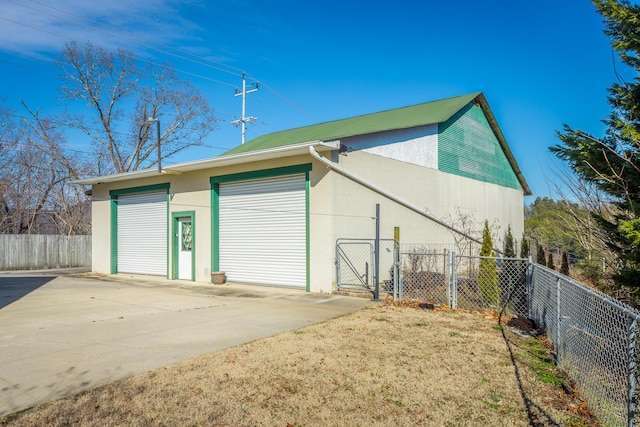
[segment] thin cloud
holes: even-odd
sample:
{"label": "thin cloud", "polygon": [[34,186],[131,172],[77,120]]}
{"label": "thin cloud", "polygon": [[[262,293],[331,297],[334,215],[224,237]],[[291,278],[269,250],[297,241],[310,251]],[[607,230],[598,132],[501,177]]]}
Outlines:
{"label": "thin cloud", "polygon": [[83,42],[89,41],[96,45],[111,49],[122,47],[137,51],[143,50],[138,44],[161,44],[174,45],[196,37],[202,30],[196,25],[180,16],[180,10],[174,2],[163,0],[149,0],[142,2],[132,2],[128,0],[114,0],[99,2],[88,2],[84,0],[51,0],[47,1],[9,0],[0,4],[0,50],[26,56],[48,56],[59,53],[65,43],[72,40]]}

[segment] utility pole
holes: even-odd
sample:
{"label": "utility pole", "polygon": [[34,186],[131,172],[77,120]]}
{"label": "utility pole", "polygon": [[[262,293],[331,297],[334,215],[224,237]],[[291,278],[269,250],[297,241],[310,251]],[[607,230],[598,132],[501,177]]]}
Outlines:
{"label": "utility pole", "polygon": [[158,166],[158,173],[162,173],[161,160],[161,144],[160,123],[159,118],[155,117],[150,117],[144,122],[147,124],[151,124],[155,122],[157,125],[157,147],[158,163],[157,168]]}
{"label": "utility pole", "polygon": [[252,116],[248,117],[245,117],[246,107],[246,94],[258,91],[258,83],[254,82],[253,87],[249,90],[246,89],[245,73],[243,71],[242,76],[242,91],[240,91],[236,88],[235,96],[242,96],[242,112],[241,119],[232,121],[231,124],[235,126],[241,125],[242,131],[242,138],[241,143],[245,144],[246,122],[254,123],[257,118]]}

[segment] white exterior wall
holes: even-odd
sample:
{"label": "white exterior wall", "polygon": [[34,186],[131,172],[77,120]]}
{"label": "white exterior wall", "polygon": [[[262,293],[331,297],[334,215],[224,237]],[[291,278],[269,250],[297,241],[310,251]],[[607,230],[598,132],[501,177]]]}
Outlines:
{"label": "white exterior wall", "polygon": [[111,250],[110,198],[107,186],[95,185],[92,187],[91,206],[92,228],[92,271],[97,273],[110,274]]}
{"label": "white exterior wall", "polygon": [[[333,223],[330,179],[326,167],[309,156],[302,156],[279,160],[275,160],[222,168],[210,169],[178,175],[164,175],[147,179],[141,179],[94,185],[92,199],[92,270],[98,273],[109,274],[111,270],[111,213],[109,190],[123,189],[169,182],[169,227],[171,227],[170,218],[173,212],[195,211],[195,280],[199,282],[210,282],[212,249],[211,232],[211,194],[210,177],[266,169],[309,163],[313,163],[312,170],[309,174],[310,186],[309,206],[310,216],[309,235],[310,291],[315,292],[330,292],[333,278],[333,251],[335,242],[330,231]],[[173,252],[169,251],[169,264]]]}
{"label": "white exterior wall", "polygon": [[[480,239],[484,220],[499,227],[494,245],[500,248],[509,224],[515,239],[519,240],[524,230],[524,197],[522,191],[438,171],[438,124],[345,138],[340,143],[347,148],[347,152],[335,159],[341,166],[396,196],[424,209],[431,215],[448,223],[454,222],[462,215],[470,215],[476,224],[476,230]],[[347,211],[354,212],[355,219],[346,217],[334,228],[336,234],[352,231],[353,236],[343,235],[337,237],[373,237],[373,226],[363,219],[373,216],[376,202],[381,204],[381,238],[393,238],[393,226],[400,226],[402,243],[453,244],[452,231],[338,174],[334,175],[333,193],[336,212]]]}
{"label": "white exterior wall", "polygon": [[[163,175],[152,178],[94,185],[92,200],[93,241],[92,245],[93,271],[110,274],[111,257],[110,238],[111,215],[109,190],[129,188],[170,182],[169,218],[172,212],[195,211],[195,281],[210,283],[211,256],[211,194],[210,177],[273,168],[312,163],[312,169],[309,174],[309,288],[311,292],[331,292],[335,287],[335,243],[338,238],[373,238],[375,234],[375,203],[381,203],[381,238],[393,238],[393,226],[400,226],[402,243],[453,243],[451,231],[337,173],[310,156],[301,156],[191,172],[180,175]],[[338,156],[335,152],[332,157],[343,167],[414,204],[426,208],[433,215],[446,221],[456,217],[457,211],[471,214],[481,228],[483,220],[496,221],[502,226],[503,234],[510,223],[515,238],[519,239],[523,231],[523,192],[440,172],[430,167],[433,158],[431,150],[414,150],[421,141],[431,145],[433,134],[427,129],[419,135],[406,131],[410,141],[397,150],[390,145],[378,147],[368,146],[369,139],[362,137],[346,139],[343,143],[350,147],[363,149]],[[396,160],[384,157],[375,152],[406,160]],[[374,138],[389,138],[389,134]],[[169,264],[173,254],[169,250]]]}
{"label": "white exterior wall", "polygon": [[[168,175],[170,184],[169,195],[169,218],[173,212],[195,211],[195,219],[194,223],[195,229],[195,281],[202,282],[210,282],[211,264],[211,227],[210,184],[209,180],[210,174],[205,171],[198,171],[179,175]],[[169,262],[171,267],[173,251],[169,251]],[[168,243],[173,245],[173,236]],[[172,236],[171,227],[168,233]],[[170,227],[174,224],[170,223]]]}
{"label": "white exterior wall", "polygon": [[438,169],[438,124],[417,127],[350,137],[341,141],[349,150],[366,152],[384,157],[433,169]]}
{"label": "white exterior wall", "polygon": [[[501,225],[500,236],[506,233],[507,225],[511,226],[513,236],[518,240],[524,231],[523,191],[516,190],[405,163],[364,152],[353,152],[339,158],[341,166],[401,198],[428,211],[431,215],[448,223],[457,218],[459,213],[471,215],[476,223],[480,238],[484,220]],[[406,243],[453,243],[452,232],[428,219],[419,215],[343,176],[336,174],[333,187],[334,200],[336,212],[347,212],[355,217],[346,217],[336,224],[335,233],[341,237],[370,238],[374,236],[373,220],[367,220],[374,215],[376,202],[381,204],[381,238],[393,238],[393,228],[398,225],[401,229],[401,242]],[[500,246],[501,242],[497,241],[495,245]]]}

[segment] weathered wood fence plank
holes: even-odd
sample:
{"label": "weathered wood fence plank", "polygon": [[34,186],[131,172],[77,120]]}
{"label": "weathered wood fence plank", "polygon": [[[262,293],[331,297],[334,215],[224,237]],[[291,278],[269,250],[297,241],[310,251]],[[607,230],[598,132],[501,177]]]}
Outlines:
{"label": "weathered wood fence plank", "polygon": [[0,234],[0,270],[20,270],[75,267],[91,267],[91,235],[77,235],[73,236],[61,235],[18,235]]}

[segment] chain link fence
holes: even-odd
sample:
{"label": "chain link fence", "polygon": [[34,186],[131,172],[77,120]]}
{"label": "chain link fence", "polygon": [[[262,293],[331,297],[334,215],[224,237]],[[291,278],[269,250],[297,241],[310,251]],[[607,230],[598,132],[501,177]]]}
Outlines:
{"label": "chain link fence", "polygon": [[[552,343],[558,366],[570,375],[604,426],[636,426],[638,393],[638,361],[640,346],[638,336],[639,312],[615,299],[544,266],[519,258],[499,258],[462,255],[425,245],[399,246],[395,240],[381,241],[380,260],[380,289],[393,293],[395,299],[412,300],[470,310],[496,310],[512,316],[519,315],[531,319]],[[374,241],[346,239],[338,242],[336,253],[339,287],[373,288]]]}
{"label": "chain link fence", "polygon": [[530,291],[530,318],[546,331],[547,336],[553,343],[558,365],[573,378],[592,409],[599,417],[603,426],[636,426],[637,383],[638,379],[637,364],[639,352],[637,336],[640,313],[612,298],[541,265],[532,264]]}
{"label": "chain link fence", "polygon": [[497,312],[504,311],[511,315],[527,316],[527,274],[528,260],[517,258],[502,258],[474,256],[457,256],[453,254],[452,259],[453,265],[452,270],[454,274],[452,279],[454,294],[453,307],[471,310],[493,310]]}
{"label": "chain link fence", "polygon": [[527,315],[527,274],[528,260],[516,258],[498,258],[458,255],[454,252],[437,252],[426,247],[414,246],[408,249],[403,247],[400,253],[400,284],[398,292],[398,299],[418,300],[436,305],[446,305],[451,307],[472,310],[507,310],[512,314]]}
{"label": "chain link fence", "polygon": [[399,287],[396,293],[398,299],[417,300],[437,305],[449,305],[450,285],[450,261],[448,252],[440,253],[428,246],[414,245],[410,247],[403,246],[400,252],[399,263],[400,278]]}

